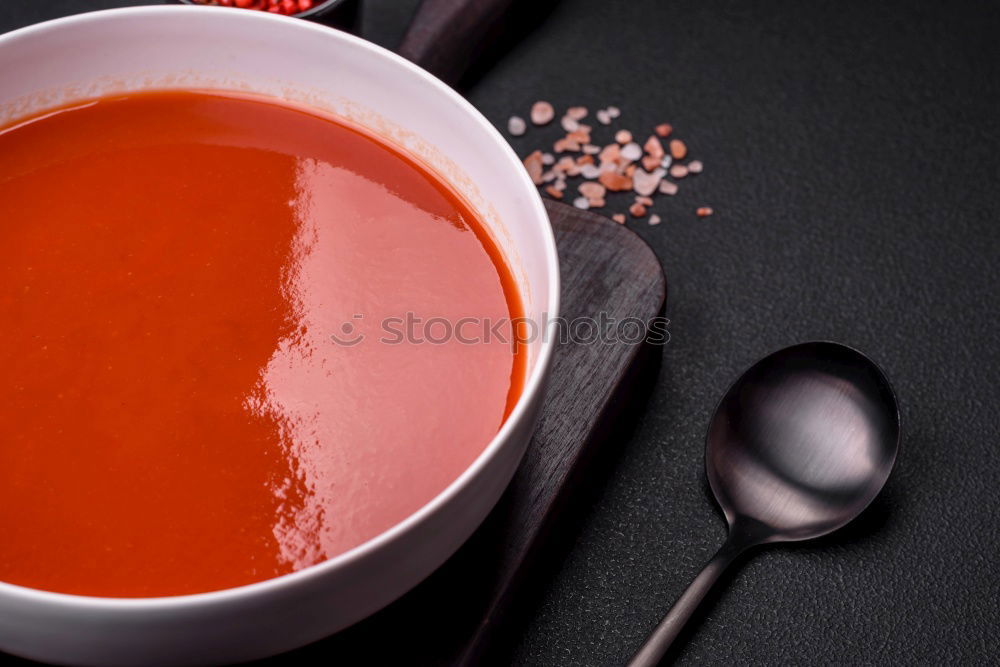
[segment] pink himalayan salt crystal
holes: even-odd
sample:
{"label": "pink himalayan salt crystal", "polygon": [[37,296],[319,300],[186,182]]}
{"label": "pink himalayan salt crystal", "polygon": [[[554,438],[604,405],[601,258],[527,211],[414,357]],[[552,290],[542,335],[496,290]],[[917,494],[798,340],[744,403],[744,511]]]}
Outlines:
{"label": "pink himalayan salt crystal", "polygon": [[536,125],[544,125],[552,121],[555,114],[553,106],[549,103],[545,101],[538,101],[533,104],[530,113],[530,120]]}
{"label": "pink himalayan salt crystal", "polygon": [[678,191],[678,185],[670,181],[662,180],[659,187],[659,193],[667,195],[675,195]]}

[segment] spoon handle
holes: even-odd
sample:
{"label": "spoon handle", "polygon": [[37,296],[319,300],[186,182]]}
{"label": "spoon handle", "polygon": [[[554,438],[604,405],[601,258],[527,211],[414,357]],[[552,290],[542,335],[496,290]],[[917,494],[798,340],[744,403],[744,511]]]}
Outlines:
{"label": "spoon handle", "polygon": [[676,602],[664,618],[629,662],[628,667],[656,667],[688,621],[725,570],[747,546],[733,539],[731,535]]}

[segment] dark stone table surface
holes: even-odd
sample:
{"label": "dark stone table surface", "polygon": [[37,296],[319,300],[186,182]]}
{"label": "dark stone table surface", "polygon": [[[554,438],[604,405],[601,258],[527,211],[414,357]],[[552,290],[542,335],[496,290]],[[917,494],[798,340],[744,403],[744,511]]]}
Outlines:
{"label": "dark stone table surface", "polygon": [[[559,106],[616,104],[623,109],[622,124],[639,132],[669,120],[707,169],[656,208],[666,221],[659,227],[635,226],[662,259],[670,287],[667,310],[672,336],[654,392],[568,515],[518,624],[517,636],[497,662],[547,666],[621,664],[722,541],[725,527],[704,487],[703,434],[715,402],[744,367],[771,350],[806,339],[835,339],[863,349],[885,367],[899,395],[904,436],[898,467],[884,492],[856,525],[820,542],[761,550],[726,582],[677,656],[679,664],[995,664],[1000,654],[1000,421],[998,303],[1000,274],[1000,5],[991,1],[741,2],[734,0],[561,0],[466,91],[474,104],[499,126],[541,97]],[[138,3],[75,0],[2,0],[0,31],[77,11]],[[396,43],[414,7],[413,0],[369,0],[363,13],[362,34],[388,47]],[[698,220],[692,211],[701,204],[715,207],[714,217]],[[522,154],[535,146],[528,136],[513,143]]]}

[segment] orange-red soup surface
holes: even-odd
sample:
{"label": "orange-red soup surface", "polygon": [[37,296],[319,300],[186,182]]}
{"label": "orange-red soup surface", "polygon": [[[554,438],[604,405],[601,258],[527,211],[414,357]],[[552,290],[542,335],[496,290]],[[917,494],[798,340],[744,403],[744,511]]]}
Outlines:
{"label": "orange-red soup surface", "polygon": [[[500,319],[520,316],[520,299],[498,251],[468,207],[439,179],[382,141],[317,113],[264,99],[193,92],[163,92],[101,99],[32,118],[0,130],[0,581],[58,592],[117,597],[161,596],[211,591],[260,581],[321,562],[376,536],[426,504],[466,469],[497,432],[520,390],[525,357],[510,341],[421,343],[422,333],[439,342],[447,333],[443,323],[395,345],[406,327],[386,318]],[[470,323],[462,339],[483,338]]]}

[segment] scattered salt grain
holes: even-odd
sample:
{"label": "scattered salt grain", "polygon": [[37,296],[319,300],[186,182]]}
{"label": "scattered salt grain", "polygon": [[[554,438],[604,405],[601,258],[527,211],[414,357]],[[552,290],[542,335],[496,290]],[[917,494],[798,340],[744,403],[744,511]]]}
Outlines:
{"label": "scattered salt grain", "polygon": [[665,151],[662,144],[656,136],[651,135],[647,140],[643,146],[643,149],[652,157],[659,159],[665,155]]}
{"label": "scattered salt grain", "polygon": [[595,116],[599,123],[603,125],[608,125],[611,123],[612,119],[610,115],[607,110],[601,109],[596,112]]}
{"label": "scattered salt grain", "polygon": [[677,139],[672,139],[669,144],[671,154],[674,159],[679,160],[684,158],[687,154],[687,148],[684,142]]}
{"label": "scattered salt grain", "polygon": [[605,146],[599,155],[599,161],[602,163],[609,163],[614,164],[619,160],[621,156],[620,152],[621,150],[619,145],[616,143]]}
{"label": "scattered salt grain", "polygon": [[555,159],[552,153],[546,152],[542,154],[542,164],[546,166],[554,164]]}
{"label": "scattered salt grain", "polygon": [[657,225],[661,223],[661,218],[658,214],[653,214],[649,216],[648,225]]}
{"label": "scattered salt grain", "polygon": [[574,141],[582,145],[589,144],[590,142],[590,137],[591,129],[588,125],[578,124],[576,129],[568,132],[566,136],[567,139]]}
{"label": "scattered salt grain", "polygon": [[508,132],[513,136],[521,136],[525,133],[527,126],[525,120],[518,116],[511,116],[508,121]]}
{"label": "scattered salt grain", "polygon": [[581,149],[580,143],[565,137],[556,141],[553,146],[553,150],[557,153],[569,151],[575,152]]}
{"label": "scattered salt grain", "polygon": [[566,116],[578,121],[581,120],[587,116],[588,112],[587,108],[582,106],[578,106],[574,107],[570,107],[566,112]]}
{"label": "scattered salt grain", "polygon": [[647,212],[647,208],[638,202],[631,205],[629,209],[629,213],[636,218],[641,218],[645,216]]}
{"label": "scattered salt grain", "polygon": [[642,155],[642,150],[638,144],[634,142],[630,142],[625,144],[621,149],[621,157],[631,162],[639,159]]}
{"label": "scattered salt grain", "polygon": [[537,150],[527,156],[524,161],[524,164],[532,181],[537,185],[542,184],[542,164],[541,151]]}
{"label": "scattered salt grain", "polygon": [[589,202],[587,198],[582,196],[575,199],[574,198],[573,205],[580,209],[586,210],[590,208]]}
{"label": "scattered salt grain", "polygon": [[619,108],[615,106],[609,106],[606,110],[611,119],[616,119],[622,114]]}
{"label": "scattered salt grain", "polygon": [[697,174],[703,172],[703,163],[698,160],[694,160],[689,162],[687,166],[690,173]]}
{"label": "scattered salt grain", "polygon": [[549,103],[545,101],[537,101],[532,107],[530,113],[530,120],[536,125],[543,125],[547,124],[553,120],[555,114],[553,106]]}
{"label": "scattered salt grain", "polygon": [[602,184],[591,181],[587,181],[578,186],[578,192],[589,200],[602,199],[605,197],[606,189]]}
{"label": "scattered salt grain", "polygon": [[552,185],[545,187],[545,192],[555,199],[563,199],[563,192]]}
{"label": "scattered salt grain", "polygon": [[613,171],[604,171],[599,176],[599,182],[605,186],[608,190],[615,191],[624,191],[632,189],[632,178],[626,175]]}
{"label": "scattered salt grain", "polygon": [[612,220],[620,224],[625,224],[626,220],[626,215],[619,213],[611,215]]}
{"label": "scattered salt grain", "polygon": [[561,120],[561,125],[564,130],[568,132],[572,132],[576,131],[579,127],[578,121],[574,119],[569,116],[563,116]]}
{"label": "scattered salt grain", "polygon": [[575,162],[573,158],[568,156],[563,156],[556,162],[554,168],[555,170],[564,172],[568,170],[574,166]]}
{"label": "scattered salt grain", "polygon": [[660,167],[661,160],[651,155],[646,155],[641,159],[641,163],[644,169],[651,172],[659,167]]}
{"label": "scattered salt grain", "polygon": [[623,145],[627,144],[632,141],[632,134],[627,130],[619,130],[615,135],[615,139],[618,143]]}
{"label": "scattered salt grain", "polygon": [[633,188],[637,194],[645,196],[651,195],[657,190],[663,175],[663,171],[655,171],[651,173],[641,170],[636,170],[633,175]]}
{"label": "scattered salt grain", "polygon": [[669,181],[664,180],[660,182],[659,191],[660,193],[666,195],[674,195],[678,192],[678,188],[677,184]]}
{"label": "scattered salt grain", "polygon": [[688,167],[682,164],[675,164],[670,168],[669,173],[671,177],[677,179],[681,179],[687,176],[689,171]]}
{"label": "scattered salt grain", "polygon": [[710,216],[714,213],[713,209],[709,207],[699,207],[696,211],[696,215],[703,218]]}

